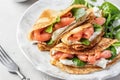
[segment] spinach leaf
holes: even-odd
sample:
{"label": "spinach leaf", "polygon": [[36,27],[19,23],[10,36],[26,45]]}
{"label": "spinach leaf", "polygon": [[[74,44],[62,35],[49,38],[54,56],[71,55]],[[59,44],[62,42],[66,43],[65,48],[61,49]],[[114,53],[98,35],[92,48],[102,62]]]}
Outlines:
{"label": "spinach leaf", "polygon": [[[86,1],[88,0],[74,0],[72,5],[75,4],[82,4],[88,7],[88,8],[92,8],[94,6]],[[95,1],[96,0],[94,0],[94,1]]]}
{"label": "spinach leaf", "polygon": [[116,39],[120,40],[120,31],[118,31],[115,36]]}
{"label": "spinach leaf", "polygon": [[101,7],[101,9],[104,11],[102,12],[106,14],[109,13],[112,15],[119,13],[120,13],[119,9],[115,6],[109,2],[104,2]]}
{"label": "spinach leaf", "polygon": [[90,45],[90,41],[87,39],[83,38],[79,41],[83,44],[86,45]]}
{"label": "spinach leaf", "polygon": [[74,0],[73,3],[74,4],[85,4],[87,2],[84,0]]}
{"label": "spinach leaf", "polygon": [[51,39],[45,43],[49,44],[48,45],[54,44],[52,43],[55,42]]}
{"label": "spinach leaf", "polygon": [[49,26],[45,29],[45,32],[52,33],[53,29],[53,24]]}
{"label": "spinach leaf", "polygon": [[75,65],[78,66],[82,67],[86,65],[87,64],[76,57],[75,56],[72,60]]}
{"label": "spinach leaf", "polygon": [[111,46],[107,49],[110,50],[112,52],[112,56],[109,58],[107,59],[111,60],[114,59],[117,55],[117,53],[115,52],[117,52],[114,46]]}
{"label": "spinach leaf", "polygon": [[114,26],[115,28],[114,29],[115,34],[116,32],[116,31],[120,29],[120,25],[118,26]]}
{"label": "spinach leaf", "polygon": [[119,47],[120,46],[120,42],[114,42],[116,43],[112,44],[112,46],[117,47]]}
{"label": "spinach leaf", "polygon": [[45,32],[52,33],[53,32],[53,28],[54,24],[60,22],[60,17],[58,16],[54,22],[55,23],[53,23],[45,29]]}
{"label": "spinach leaf", "polygon": [[97,0],[90,0],[93,2],[97,2]]}
{"label": "spinach leaf", "polygon": [[86,13],[85,9],[83,8],[81,8],[77,9],[79,8],[76,8],[72,9],[73,16],[77,19],[76,20],[85,15]]}
{"label": "spinach leaf", "polygon": [[57,23],[60,22],[60,17],[59,15],[56,19],[57,20],[53,23]]}
{"label": "spinach leaf", "polygon": [[[115,6],[111,3],[109,2],[104,2],[100,8],[102,9],[103,15],[106,19],[106,23],[104,24],[105,28],[105,32],[104,37],[111,38],[115,38],[116,31],[114,26],[112,24],[114,20],[120,19],[120,15],[117,14],[120,14],[120,10]],[[118,39],[118,34],[117,37]]]}
{"label": "spinach leaf", "polygon": [[97,31],[101,31],[102,30],[102,26],[97,24],[94,24],[94,31],[96,32]]}

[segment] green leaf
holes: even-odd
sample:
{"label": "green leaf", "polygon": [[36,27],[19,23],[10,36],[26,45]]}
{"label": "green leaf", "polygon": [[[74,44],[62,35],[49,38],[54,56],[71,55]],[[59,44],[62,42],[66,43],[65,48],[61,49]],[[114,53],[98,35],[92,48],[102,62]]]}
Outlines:
{"label": "green leaf", "polygon": [[112,15],[119,13],[120,13],[120,10],[115,6],[109,2],[104,2],[101,7],[101,8],[103,11],[103,13],[110,13]]}
{"label": "green leaf", "polygon": [[45,32],[52,33],[53,29],[53,24],[49,26],[45,29]]}
{"label": "green leaf", "polygon": [[120,46],[120,42],[114,42],[116,43],[112,44],[112,46],[117,47],[119,47]]}
{"label": "green leaf", "polygon": [[83,38],[79,41],[83,44],[86,45],[90,45],[90,41],[87,39]]}
{"label": "green leaf", "polygon": [[59,15],[56,19],[55,23],[61,22],[60,21],[60,17]]}
{"label": "green leaf", "polygon": [[53,24],[52,24],[45,29],[45,32],[52,33],[53,32],[53,28],[54,24],[60,22],[60,17],[58,16]]}
{"label": "green leaf", "polygon": [[78,8],[80,9],[76,8],[73,8],[72,11],[73,16],[77,19],[76,20],[85,15],[86,13],[85,9],[83,8]]}
{"label": "green leaf", "polygon": [[54,41],[52,39],[46,42],[48,45],[54,44],[53,43]]}
{"label": "green leaf", "polygon": [[120,42],[120,31],[118,31],[115,36],[115,38],[119,40]]}
{"label": "green leaf", "polygon": [[110,46],[107,50],[110,50],[112,52],[112,56],[108,59],[110,60],[114,59],[117,55],[116,52],[117,52],[114,46]]}
{"label": "green leaf", "polygon": [[97,0],[90,0],[93,2],[97,2]]}
{"label": "green leaf", "polygon": [[94,24],[94,28],[95,32],[97,31],[101,31],[102,30],[102,26],[97,24]]}
{"label": "green leaf", "polygon": [[86,65],[87,64],[76,57],[75,56],[72,60],[75,65],[78,66],[82,67]]}
{"label": "green leaf", "polygon": [[74,0],[73,3],[74,4],[85,4],[87,2],[84,0]]}
{"label": "green leaf", "polygon": [[120,28],[120,24],[119,26],[114,26],[115,28],[114,29],[115,34],[117,30],[118,31]]}

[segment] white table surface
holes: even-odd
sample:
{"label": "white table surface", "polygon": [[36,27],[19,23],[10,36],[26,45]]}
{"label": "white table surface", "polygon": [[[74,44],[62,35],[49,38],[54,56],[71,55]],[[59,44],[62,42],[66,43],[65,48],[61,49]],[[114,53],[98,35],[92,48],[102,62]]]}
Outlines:
{"label": "white table surface", "polygon": [[[20,17],[27,8],[36,1],[38,0],[28,0],[27,2],[23,3],[17,3],[13,1],[15,0],[0,0],[0,44],[2,44],[5,49],[6,49],[8,53],[19,66],[22,72],[23,73],[32,80],[59,80],[61,79],[54,78],[47,75],[41,72],[36,70],[28,60],[27,60],[18,47],[16,39],[16,34],[17,24],[20,18]],[[6,69],[3,65],[0,64],[0,80],[20,80],[19,77],[8,73]],[[117,76],[113,78],[109,79],[107,80],[120,80],[120,75]],[[116,1],[116,4],[119,4],[120,2],[118,2]],[[111,1],[115,1],[116,0],[113,0]]]}

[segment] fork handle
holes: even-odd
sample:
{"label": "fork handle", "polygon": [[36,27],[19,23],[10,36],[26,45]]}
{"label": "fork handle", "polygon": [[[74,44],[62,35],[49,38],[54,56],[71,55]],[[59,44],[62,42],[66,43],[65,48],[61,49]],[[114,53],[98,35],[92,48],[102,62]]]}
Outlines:
{"label": "fork handle", "polygon": [[21,79],[22,80],[30,80],[30,79],[25,77],[20,71],[18,71],[16,72]]}

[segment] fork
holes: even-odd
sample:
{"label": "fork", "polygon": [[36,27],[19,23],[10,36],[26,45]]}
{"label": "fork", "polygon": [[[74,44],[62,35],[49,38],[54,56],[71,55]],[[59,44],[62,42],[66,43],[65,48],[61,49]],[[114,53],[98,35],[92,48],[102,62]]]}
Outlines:
{"label": "fork", "polygon": [[2,47],[0,44],[0,62],[8,69],[8,73],[9,71],[10,73],[18,75],[21,79],[22,80],[29,80],[31,79],[27,78],[21,73],[19,68],[17,64],[11,59],[7,53]]}

